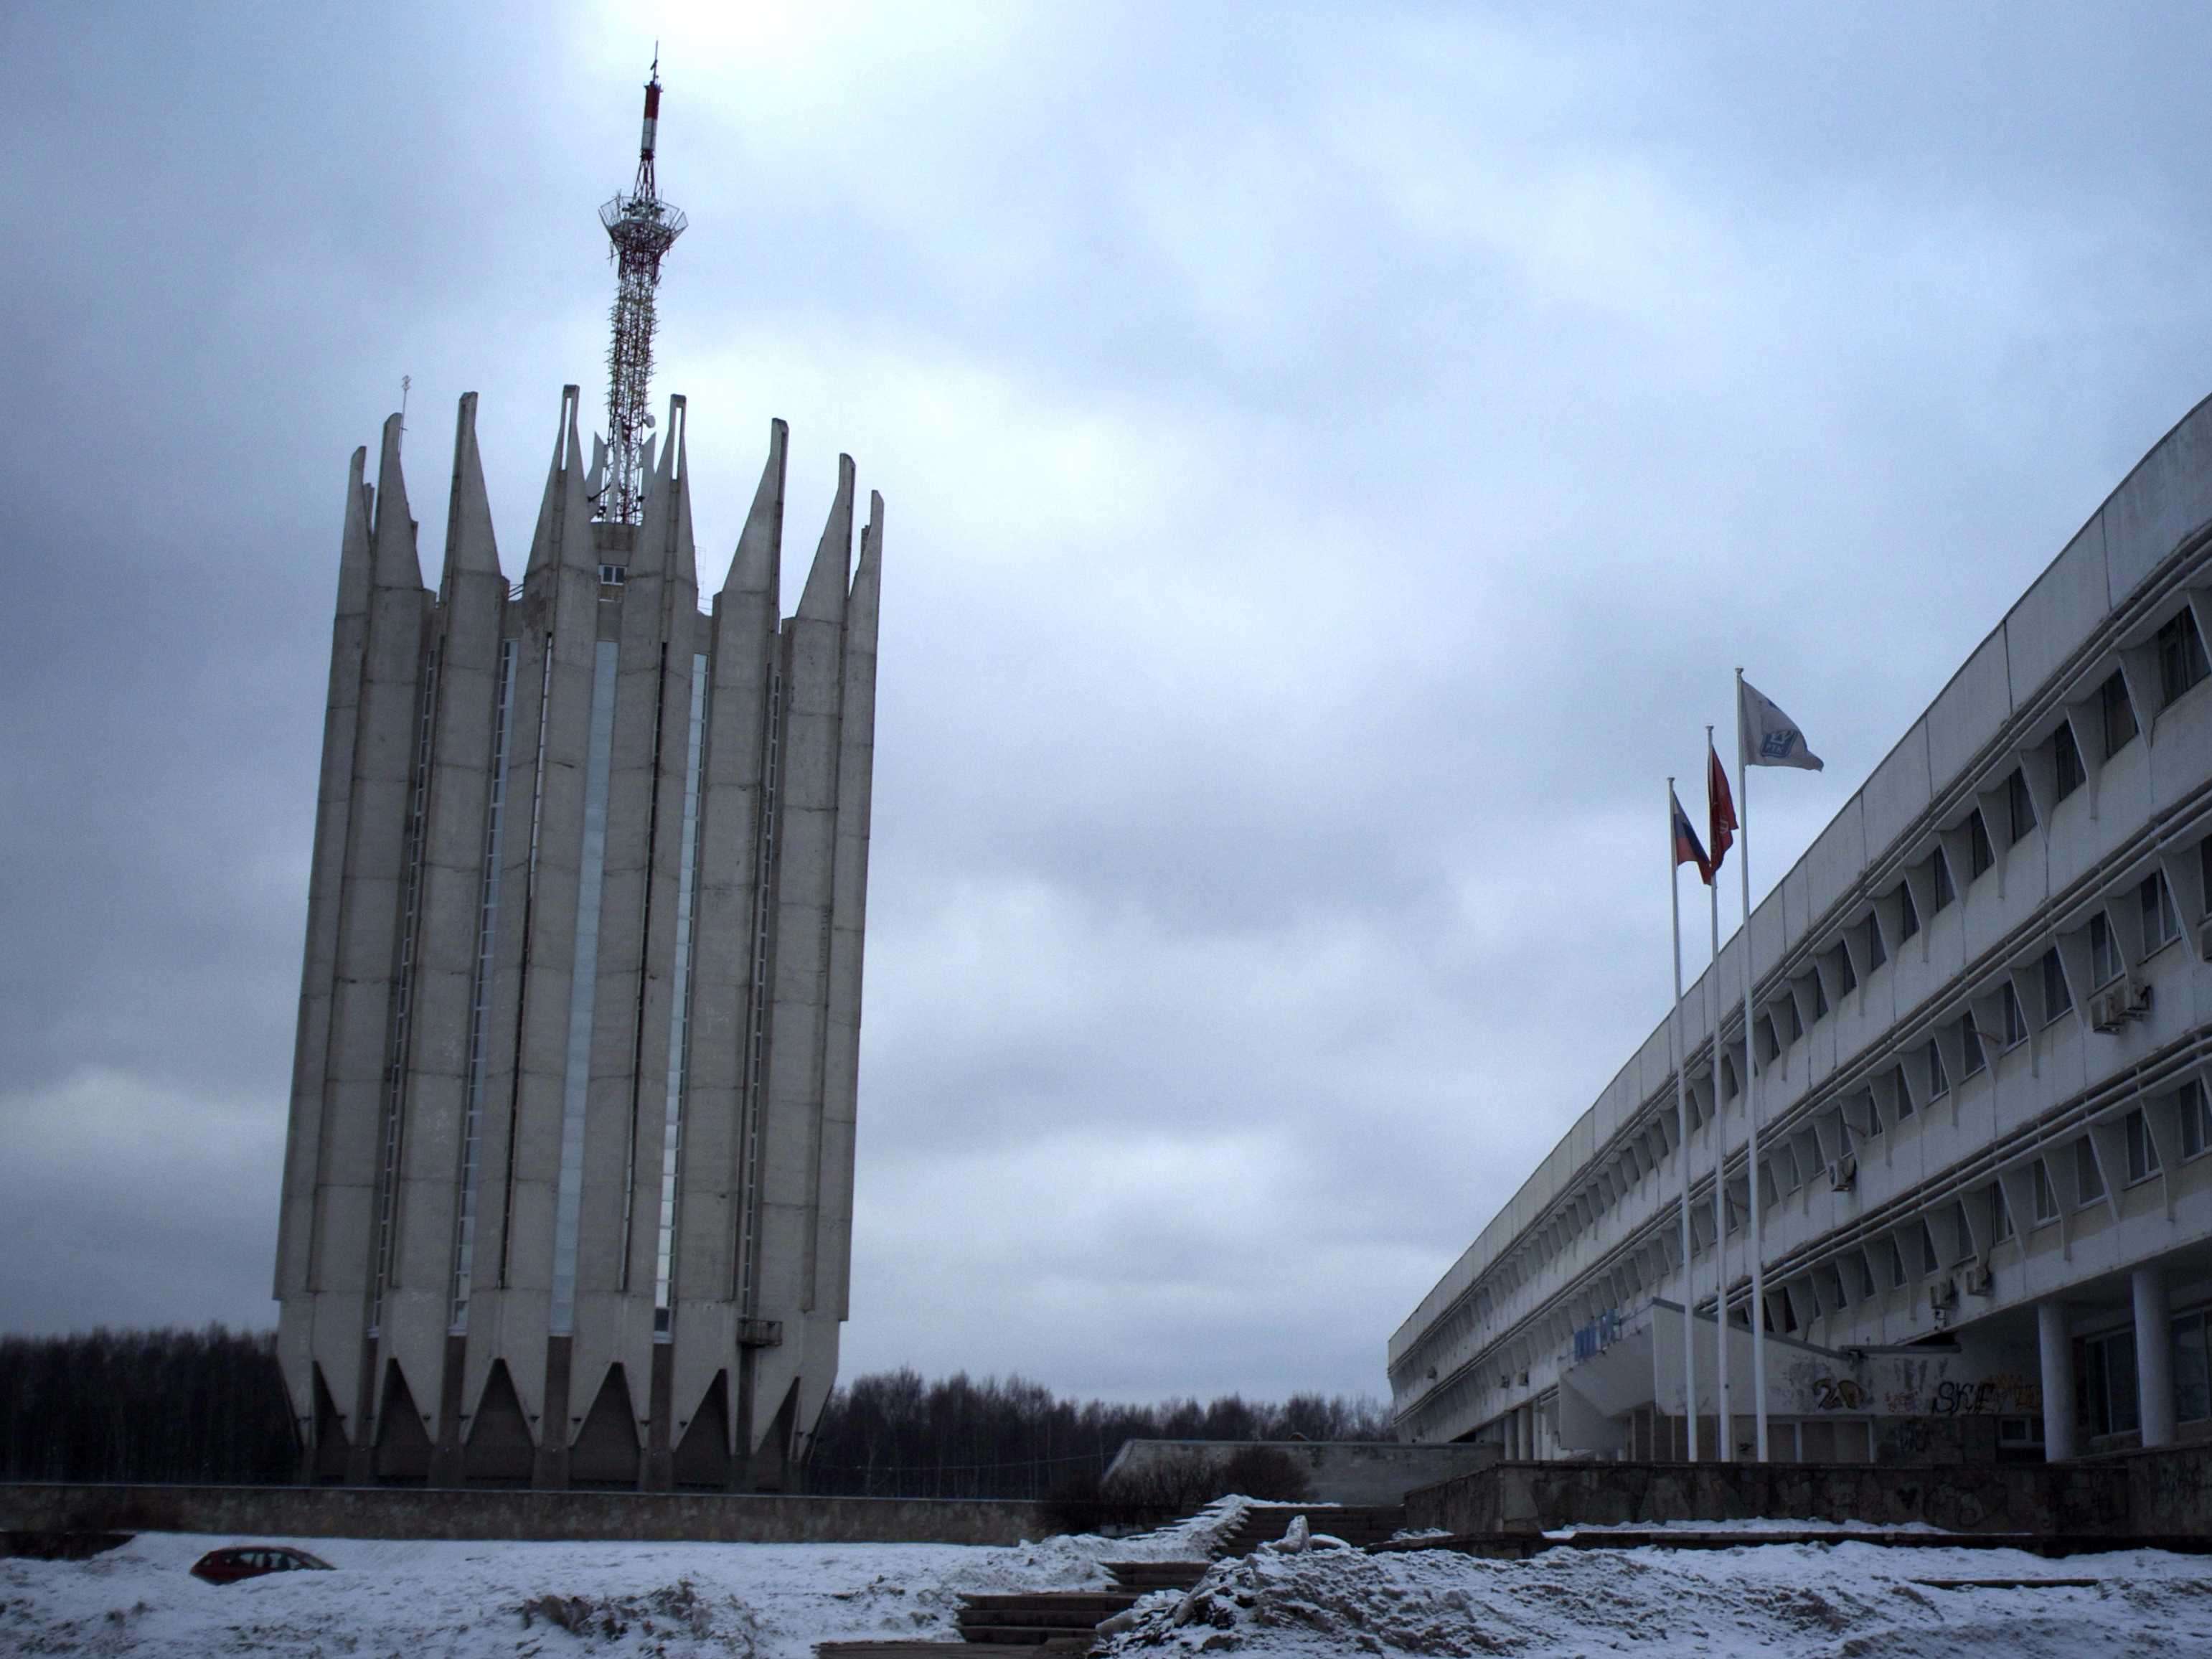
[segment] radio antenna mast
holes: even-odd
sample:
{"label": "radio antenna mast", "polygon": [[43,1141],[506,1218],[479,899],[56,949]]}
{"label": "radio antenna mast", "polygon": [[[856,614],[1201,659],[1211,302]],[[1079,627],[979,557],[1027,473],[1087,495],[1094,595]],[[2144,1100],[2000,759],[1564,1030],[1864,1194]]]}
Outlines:
{"label": "radio antenna mast", "polygon": [[599,214],[618,275],[609,353],[608,453],[605,484],[598,506],[601,518],[611,523],[635,523],[641,520],[646,434],[653,424],[649,409],[653,343],[656,325],[655,297],[662,258],[688,224],[684,214],[658,197],[654,168],[659,90],[657,43],[650,79],[646,86],[639,161],[632,190],[605,203]]}

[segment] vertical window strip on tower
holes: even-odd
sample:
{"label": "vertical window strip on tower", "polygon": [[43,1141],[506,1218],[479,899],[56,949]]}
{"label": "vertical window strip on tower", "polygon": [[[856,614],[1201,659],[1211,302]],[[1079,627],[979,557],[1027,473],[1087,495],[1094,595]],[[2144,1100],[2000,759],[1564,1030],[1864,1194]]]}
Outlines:
{"label": "vertical window strip on tower", "polygon": [[618,647],[613,641],[597,643],[585,786],[585,807],[564,1081],[561,1152],[556,1197],[550,1333],[565,1336],[574,1332],[585,1127],[592,1042],[601,896],[604,881],[611,744]]}
{"label": "vertical window strip on tower", "polygon": [[438,653],[432,647],[419,695],[417,744],[410,784],[405,832],[405,871],[399,939],[391,1001],[381,1158],[377,1195],[375,1248],[372,1298],[367,1329],[371,1339],[380,1334],[384,1300],[392,1278],[411,1006],[412,976],[419,913],[426,799],[436,704]]}
{"label": "vertical window strip on tower", "polygon": [[765,1030],[769,1002],[767,984],[775,890],[775,835],[780,776],[782,678],[780,667],[771,672],[766,709],[756,882],[753,951],[745,1048],[742,1140],[743,1169],[738,1188],[739,1211],[737,1261],[732,1289],[743,1318],[757,1313],[756,1262],[758,1231],[758,1186],[761,1097],[764,1079]]}
{"label": "vertical window strip on tower", "polygon": [[555,641],[550,631],[542,639],[540,694],[538,703],[530,835],[520,930],[517,1007],[513,1048],[498,1271],[500,1285],[504,1288],[510,1277],[524,1037],[529,992],[534,906],[540,848],[547,750],[547,731]]}
{"label": "vertical window strip on tower", "polygon": [[483,1099],[489,1048],[489,1007],[493,988],[501,867],[500,855],[517,643],[510,638],[501,644],[480,885],[479,933],[472,990],[465,1093],[463,1144],[458,1194],[453,1277],[450,1299],[449,1334],[465,1334],[472,1281],[476,1224],[479,1200]]}
{"label": "vertical window strip on tower", "polygon": [[672,1261],[684,1091],[688,1069],[688,990],[695,933],[696,873],[702,762],[707,714],[708,657],[695,653],[687,742],[677,915],[678,921],[670,1018],[669,1059],[656,1248],[655,1340],[669,1340],[672,1322]]}
{"label": "vertical window strip on tower", "polygon": [[632,1044],[620,1238],[622,1242],[618,1289],[626,1295],[630,1290],[630,1267],[645,1060],[646,1015],[653,954],[653,874],[659,845],[662,762],[665,739],[668,647],[665,640],[660,645],[653,683],[655,690],[653,737],[648,769],[648,810],[646,841],[646,864],[640,904],[640,952],[632,1016]]}

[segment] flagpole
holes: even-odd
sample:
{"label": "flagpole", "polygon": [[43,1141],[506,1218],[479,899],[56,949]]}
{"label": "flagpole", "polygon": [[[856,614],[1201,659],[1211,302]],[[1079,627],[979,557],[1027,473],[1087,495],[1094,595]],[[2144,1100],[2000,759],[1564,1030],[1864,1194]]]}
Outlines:
{"label": "flagpole", "polygon": [[1769,1448],[1763,1290],[1763,1230],[1759,1200],[1758,1068],[1753,1016],[1753,981],[1751,884],[1748,871],[1748,797],[1749,769],[1743,714],[1743,670],[1735,671],[1738,734],[1738,847],[1742,909],[1742,941],[1747,1086],[1747,1158],[1753,1388],[1757,1462],[1769,1462]]}
{"label": "flagpole", "polygon": [[[1714,1170],[1713,1198],[1716,1231],[1717,1422],[1717,1458],[1722,1462],[1733,1462],[1733,1431],[1730,1419],[1727,1309],[1725,1164],[1727,1153],[1725,1124],[1721,1089],[1721,1023],[1717,996],[1719,942],[1717,880],[1708,883],[1711,954],[1706,981],[1706,1006],[1712,1042],[1712,1113]],[[1706,726],[1710,758],[1715,756],[1712,726]]]}
{"label": "flagpole", "polygon": [[1674,777],[1668,778],[1668,879],[1673,942],[1674,997],[1669,1024],[1671,1055],[1677,1081],[1678,1132],[1680,1152],[1681,1188],[1680,1231],[1683,1261],[1683,1361],[1687,1423],[1687,1462],[1698,1462],[1698,1429],[1694,1352],[1691,1165],[1686,1065],[1680,1032],[1680,1017],[1683,995],[1680,920],[1677,822],[1680,811]]}

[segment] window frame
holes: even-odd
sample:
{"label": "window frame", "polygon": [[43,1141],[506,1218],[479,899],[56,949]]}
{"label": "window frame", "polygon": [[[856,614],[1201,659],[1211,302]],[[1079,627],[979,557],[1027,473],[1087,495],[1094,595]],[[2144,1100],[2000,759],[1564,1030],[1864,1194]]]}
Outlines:
{"label": "window frame", "polygon": [[1978,805],[1968,816],[1966,825],[1969,839],[1970,884],[1996,866],[1997,854],[1984,817]]}
{"label": "window frame", "polygon": [[2106,1201],[2109,1188],[2091,1137],[2085,1133],[2074,1142],[2075,1152],[2077,1210],[2089,1208]]}
{"label": "window frame", "polygon": [[2030,1179],[2033,1225],[2040,1226],[2057,1222],[2061,1218],[2061,1206],[2046,1158],[2039,1157],[2031,1161]]}
{"label": "window frame", "polygon": [[2153,641],[2159,668],[2162,707],[2170,707],[2212,673],[2212,663],[2207,660],[2205,645],[2191,607],[2186,605],[2160,625]]}
{"label": "window frame", "polygon": [[2065,971],[2063,959],[2055,945],[2047,949],[2041,960],[2043,1004],[2043,1024],[2047,1027],[2074,1010],[2075,1001]]}
{"label": "window frame", "polygon": [[2141,913],[2145,959],[2154,956],[2180,939],[2181,925],[2178,908],[2162,868],[2152,871],[2137,886],[2137,897]]}
{"label": "window frame", "polygon": [[2054,805],[2067,799],[2087,781],[2086,764],[2069,720],[2062,720],[2052,737],[2054,784]]}
{"label": "window frame", "polygon": [[2040,824],[2023,768],[2015,767],[2006,781],[2007,807],[2010,844],[2016,846]]}
{"label": "window frame", "polygon": [[2209,1097],[2204,1082],[2201,1079],[2191,1080],[2176,1091],[2181,1158],[2185,1163],[2204,1156],[2212,1150],[2212,1097]]}
{"label": "window frame", "polygon": [[2087,931],[2094,990],[2100,990],[2123,977],[2127,968],[2119,947],[2117,932],[2101,905],[2089,918]]}
{"label": "window frame", "polygon": [[[2108,759],[2141,735],[2141,727],[2122,672],[2116,668],[2098,688],[2100,720],[2100,734],[2104,742],[2105,756]],[[2118,720],[2124,717],[2125,732],[2118,732]]]}
{"label": "window frame", "polygon": [[2163,1173],[2162,1164],[2144,1108],[2136,1107],[2125,1113],[2122,1125],[2126,1150],[2126,1188],[2131,1188],[2154,1179]]}

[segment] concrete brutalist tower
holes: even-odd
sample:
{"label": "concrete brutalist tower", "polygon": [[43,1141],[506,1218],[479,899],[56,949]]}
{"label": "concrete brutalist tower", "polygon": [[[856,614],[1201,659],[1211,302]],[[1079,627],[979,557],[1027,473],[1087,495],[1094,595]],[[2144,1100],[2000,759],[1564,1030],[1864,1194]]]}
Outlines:
{"label": "concrete brutalist tower", "polygon": [[833,1381],[848,1297],[883,506],[875,495],[853,568],[854,465],[842,457],[833,507],[794,614],[779,605],[787,431],[780,422],[726,580],[704,615],[697,600],[684,399],[671,398],[657,465],[645,446],[641,522],[593,517],[603,463],[583,464],[574,386],[568,387],[524,580],[512,591],[498,562],[469,396],[460,400],[441,584],[423,586],[394,418],[386,423],[375,488],[357,451],[348,483],[276,1272],[281,1351],[310,1480],[749,1490],[789,1487]]}

